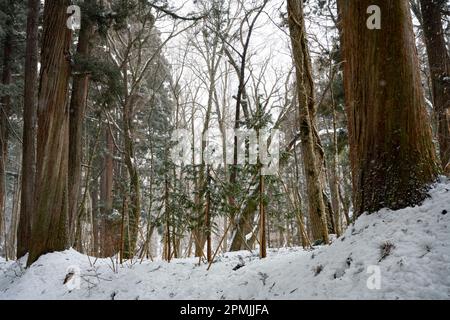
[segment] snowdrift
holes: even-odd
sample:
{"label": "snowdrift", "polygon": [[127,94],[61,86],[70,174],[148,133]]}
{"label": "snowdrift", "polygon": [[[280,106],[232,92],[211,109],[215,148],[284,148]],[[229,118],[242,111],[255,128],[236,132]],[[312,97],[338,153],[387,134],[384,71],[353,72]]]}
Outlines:
{"label": "snowdrift", "polygon": [[[24,269],[25,259],[11,262],[0,260],[0,299],[450,299],[450,184],[450,180],[443,178],[430,190],[430,197],[420,206],[394,211],[384,209],[374,214],[361,216],[343,235],[328,246],[306,251],[300,248],[285,248],[268,250],[268,259],[260,260],[256,253],[245,251],[220,255],[208,272],[204,264],[198,266],[198,259],[177,259],[169,263],[161,261],[133,261],[120,266],[114,265],[111,259],[97,259],[83,255],[73,250],[48,254],[42,257],[28,269]],[[233,272],[234,267],[239,263],[239,255],[243,258],[245,265]]]}

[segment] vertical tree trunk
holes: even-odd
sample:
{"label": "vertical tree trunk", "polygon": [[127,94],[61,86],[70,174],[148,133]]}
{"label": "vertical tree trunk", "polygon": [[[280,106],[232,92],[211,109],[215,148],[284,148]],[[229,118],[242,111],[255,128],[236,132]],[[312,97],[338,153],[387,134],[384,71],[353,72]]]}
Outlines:
{"label": "vertical tree trunk", "polygon": [[37,104],[37,92],[38,72],[37,68],[38,58],[38,30],[39,18],[40,0],[28,0],[27,34],[26,39],[25,68],[24,101],[23,118],[24,122],[23,129],[22,162],[22,167],[21,184],[22,184],[20,216],[17,238],[17,258],[21,257],[27,253],[29,249],[29,242],[31,238],[31,228],[34,205],[35,161],[35,128]]}
{"label": "vertical tree trunk", "polygon": [[230,247],[230,251],[237,251],[245,249],[249,249],[250,243],[245,238],[245,236],[253,231],[253,223],[258,207],[258,197],[260,189],[260,185],[258,181],[253,191],[248,195],[246,203],[241,213],[237,222],[232,221],[229,223],[235,223],[236,225],[233,231],[233,235]]}
{"label": "vertical tree trunk", "polygon": [[[425,199],[428,184],[434,181],[438,171],[429,120],[425,109],[423,93],[420,80],[418,60],[415,45],[409,5],[407,0],[361,0],[357,1],[339,0],[340,15],[342,20],[342,39],[345,64],[344,79],[349,127],[350,152],[353,176],[354,209],[356,217],[366,211],[373,212],[385,207],[396,209],[418,204]],[[370,5],[378,5],[381,10],[381,30],[369,30],[365,24],[368,16],[365,12]]]}
{"label": "vertical tree trunk", "polygon": [[[264,0],[262,4],[258,9],[251,22],[247,21],[249,25],[246,38],[242,44],[243,50],[240,55],[240,62],[239,64],[235,62],[226,46],[224,48],[224,52],[228,57],[235,70],[238,75],[238,89],[236,97],[235,120],[235,133],[240,127],[240,109],[242,108],[245,118],[248,122],[250,116],[248,109],[246,85],[246,71],[247,59],[251,37],[255,27],[258,18],[264,9],[268,2],[268,0]],[[230,221],[234,227],[232,232],[234,235],[230,249],[231,251],[235,251],[243,249],[243,245],[248,245],[244,242],[243,235],[242,223],[245,223],[248,227],[253,221],[248,222],[248,214],[252,214],[250,211],[243,211],[241,217],[235,217],[236,212],[232,212]],[[238,155],[238,141],[237,137],[234,137],[233,154],[233,163],[231,170],[229,182],[232,187],[237,183]],[[234,196],[229,196],[229,203],[231,208],[236,208]],[[245,212],[247,215],[244,216]]]}
{"label": "vertical tree trunk", "polygon": [[98,202],[98,183],[96,179],[93,183],[91,191],[92,209],[92,216],[93,224],[92,222],[93,234],[93,250],[91,254],[95,257],[99,257],[99,223]]}
{"label": "vertical tree trunk", "polygon": [[300,0],[288,0],[288,20],[293,52],[294,61],[296,66],[297,80],[297,88],[299,112],[301,144],[307,187],[309,210],[313,240],[328,243],[328,232],[326,214],[326,210],[324,202],[319,169],[317,165],[316,153],[314,144],[313,125],[311,119],[310,111],[314,109],[314,90],[311,71],[311,64],[307,45],[303,12],[303,2]]}
{"label": "vertical tree trunk", "polygon": [[[20,175],[14,178],[13,186],[14,184],[13,192],[12,205],[11,216],[11,220],[8,237],[8,245],[5,249],[7,250],[7,254],[6,254],[9,258],[14,259],[16,252],[17,235],[17,231],[19,220],[19,212],[20,196],[21,190],[19,181]],[[18,163],[19,161],[19,156],[16,156],[15,162]]]}
{"label": "vertical tree trunk", "polygon": [[206,194],[205,213],[206,227],[206,231],[207,253],[207,259],[208,263],[211,262],[212,258],[212,243],[211,234],[212,230],[211,221],[211,196],[210,191],[211,185],[210,187],[211,181],[210,168],[208,164],[207,166],[207,175],[206,180],[207,178],[206,189],[207,187]]}
{"label": "vertical tree trunk", "polygon": [[[11,109],[11,99],[9,94],[6,94],[0,97],[0,233],[2,229],[2,224],[5,219],[4,214],[6,194],[6,168],[8,152],[8,121]],[[13,46],[11,33],[7,31],[4,41],[3,48],[2,79],[1,78],[2,84],[6,86],[11,84],[11,74],[12,52]],[[3,226],[5,233],[5,240],[6,238],[6,226]]]}
{"label": "vertical tree trunk", "polygon": [[[75,234],[78,206],[78,202],[80,193],[81,179],[81,168],[83,148],[82,147],[82,132],[88,92],[89,80],[89,74],[78,71],[73,77],[73,84],[70,104],[69,159],[69,235],[70,243],[73,243]],[[94,27],[88,18],[83,18],[81,26],[77,50],[77,58],[82,58],[86,59],[89,55],[90,49],[90,39],[93,35]]]}
{"label": "vertical tree trunk", "polygon": [[299,165],[298,156],[295,146],[293,150],[294,155],[295,175],[295,186],[291,189],[293,189],[293,197],[294,209],[296,214],[296,218],[298,226],[298,231],[299,229],[301,243],[303,248],[312,247],[308,237],[304,222],[304,218],[302,210],[302,199],[300,191],[300,178]]}
{"label": "vertical tree trunk", "polygon": [[120,255],[120,264],[124,263],[123,262],[123,259],[126,259],[125,255],[124,257],[125,251],[125,242],[126,240],[125,235],[127,226],[128,214],[128,195],[125,191],[123,195],[122,215],[120,233],[120,251],[119,249]]}
{"label": "vertical tree trunk", "polygon": [[341,216],[340,212],[339,191],[339,155],[337,134],[337,130],[336,107],[335,103],[334,96],[333,88],[330,88],[331,94],[332,104],[333,126],[333,148],[331,178],[330,184],[331,194],[331,201],[333,209],[335,230],[337,236],[339,237],[341,233]]}
{"label": "vertical tree trunk", "polygon": [[165,177],[164,188],[164,193],[165,215],[166,222],[165,243],[165,257],[166,261],[170,262],[172,253],[171,247],[171,243],[170,222],[170,210],[168,200],[169,202],[169,194],[168,179],[169,178]]}
{"label": "vertical tree trunk", "polygon": [[450,162],[450,58],[447,50],[442,26],[441,7],[445,1],[431,0],[420,0],[422,15],[423,30],[425,39],[431,78],[432,88],[433,104],[438,127],[438,138],[441,162],[444,169]]}
{"label": "vertical tree trunk", "polygon": [[124,104],[124,108],[123,112],[124,118],[124,129],[125,151],[124,158],[130,179],[130,205],[128,217],[128,228],[125,228],[125,239],[124,258],[127,259],[132,258],[135,253],[136,243],[137,243],[139,223],[141,211],[140,198],[140,185],[139,174],[136,165],[134,155],[134,144],[132,138],[132,105],[128,99]]}
{"label": "vertical tree trunk", "polygon": [[259,185],[259,205],[260,225],[259,229],[260,235],[260,258],[265,258],[267,255],[266,250],[267,252],[266,231],[266,217],[264,203],[264,177],[261,173],[261,169],[260,168]]}
{"label": "vertical tree trunk", "polygon": [[65,0],[46,1],[44,12],[44,24],[42,41],[41,68],[37,118],[38,122],[37,139],[37,163],[35,192],[36,196],[35,209],[36,217],[33,221],[32,232],[32,238],[27,265],[31,265],[39,256],[48,252],[63,250],[67,247],[67,216],[68,212],[67,175],[68,147],[68,108],[67,101],[70,73],[70,63],[68,57],[72,32],[66,26],[67,15],[66,10],[70,2]]}
{"label": "vertical tree trunk", "polygon": [[[220,60],[220,58],[216,57],[217,52],[218,36],[216,35],[212,45],[211,60],[207,61],[208,69],[209,82],[207,107],[202,133],[201,156],[202,163],[201,163],[199,171],[199,200],[202,201],[204,194],[209,192],[204,190],[209,188],[209,172],[204,172],[209,170],[205,164],[205,153],[208,137],[205,136],[209,129],[213,104],[214,93],[216,90],[216,77]],[[206,228],[202,226],[207,220],[206,214],[210,214],[210,208],[205,207],[202,211],[203,206],[199,206],[197,236],[198,240],[196,243],[196,255],[201,256],[205,244],[208,240],[208,233],[210,235],[211,230],[209,230],[210,225],[206,222]],[[206,198],[204,202],[209,202]],[[203,210],[204,215],[201,214]]]}
{"label": "vertical tree trunk", "polygon": [[103,157],[103,169],[100,180],[100,234],[100,254],[104,257],[109,257],[115,254],[114,249],[114,244],[118,239],[114,232],[119,230],[115,226],[114,228],[109,218],[113,209],[113,184],[114,162],[113,158],[114,152],[114,141],[108,126],[105,126],[105,132],[106,148]]}

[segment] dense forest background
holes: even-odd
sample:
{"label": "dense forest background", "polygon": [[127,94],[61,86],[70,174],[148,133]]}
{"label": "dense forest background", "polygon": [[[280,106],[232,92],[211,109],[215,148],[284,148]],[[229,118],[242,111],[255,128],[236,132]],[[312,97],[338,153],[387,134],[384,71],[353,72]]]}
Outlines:
{"label": "dense forest background", "polygon": [[[258,249],[263,258],[267,247],[301,246],[305,248],[326,243],[339,236],[359,215],[386,207],[397,209],[417,204],[426,197],[427,188],[442,173],[450,174],[450,61],[449,57],[450,5],[446,0],[347,1],[297,0],[198,0],[188,1],[90,0],[78,1],[0,0],[1,109],[0,114],[0,254],[10,260],[28,254],[29,265],[42,254],[71,247],[91,256],[124,259],[197,257],[210,263],[218,252]],[[256,164],[238,163],[237,150],[240,142],[248,152],[250,141],[228,136],[229,129],[254,130],[259,136],[267,128],[282,131],[285,139],[267,144],[279,142],[279,168],[274,175],[263,175],[260,157]],[[365,10],[374,3],[381,8],[381,30],[370,30],[365,24],[372,14]],[[81,28],[68,29],[68,6],[77,4],[81,10]],[[195,147],[188,164],[174,159],[180,141],[188,150]],[[212,152],[218,161],[214,165],[205,161],[205,153]],[[212,134],[211,144],[201,140],[206,131]],[[189,132],[188,136],[177,137],[175,132]]]}

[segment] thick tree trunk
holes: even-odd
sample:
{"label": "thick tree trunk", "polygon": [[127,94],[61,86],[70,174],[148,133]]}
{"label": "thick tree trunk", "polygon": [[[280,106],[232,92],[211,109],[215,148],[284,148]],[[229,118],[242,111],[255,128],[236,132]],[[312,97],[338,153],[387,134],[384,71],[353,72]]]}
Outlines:
{"label": "thick tree trunk", "polygon": [[38,72],[37,68],[38,58],[38,30],[39,18],[40,0],[28,0],[27,35],[26,44],[25,67],[24,101],[23,118],[24,122],[23,131],[22,160],[22,171],[21,182],[22,186],[21,199],[20,217],[17,236],[17,258],[21,257],[27,253],[29,249],[29,242],[31,238],[31,228],[34,206],[35,162],[35,128],[37,104],[37,92]]}
{"label": "thick tree trunk", "polygon": [[[423,92],[421,87],[417,54],[415,47],[411,17],[407,0],[361,0],[357,1],[339,0],[340,15],[342,20],[342,37],[345,66],[344,79],[349,127],[350,152],[353,176],[354,209],[356,217],[366,211],[373,212],[385,207],[396,209],[418,204],[425,199],[428,184],[435,180],[438,171],[429,120],[425,108]],[[378,5],[381,10],[381,30],[367,29],[365,12],[370,5]]]}
{"label": "thick tree trunk", "polygon": [[27,265],[31,265],[39,256],[48,252],[67,249],[67,217],[68,213],[67,172],[68,150],[68,119],[69,115],[67,101],[70,73],[70,61],[67,56],[69,52],[71,37],[71,32],[66,26],[67,15],[66,10],[70,2],[65,0],[46,1],[44,12],[44,24],[42,41],[41,64],[41,70],[38,105],[37,156],[36,181],[35,192],[36,196],[35,205],[35,211],[36,217],[33,221],[32,232],[32,238]]}
{"label": "thick tree trunk", "polygon": [[[81,178],[81,167],[83,150],[82,145],[82,132],[87,99],[89,82],[89,74],[83,72],[73,75],[73,83],[72,94],[70,104],[70,124],[69,159],[69,235],[70,243],[73,243],[75,233],[79,198],[80,194]],[[87,58],[90,51],[90,39],[93,34],[94,27],[87,18],[82,20],[82,24],[79,37],[77,52],[78,58]]]}
{"label": "thick tree trunk", "polygon": [[422,15],[423,29],[429,64],[432,87],[433,105],[438,126],[438,138],[440,150],[440,157],[443,168],[450,164],[450,58],[446,46],[442,25],[441,8],[442,0],[420,0]]}
{"label": "thick tree trunk", "polygon": [[317,165],[317,157],[315,148],[315,144],[311,111],[315,109],[314,92],[314,87],[312,79],[311,64],[307,45],[303,12],[303,2],[300,0],[289,0],[287,3],[289,20],[288,20],[293,52],[294,61],[296,66],[299,115],[302,155],[307,185],[309,212],[313,240],[316,241],[320,240],[328,244],[328,233],[326,213],[320,175],[320,171]]}

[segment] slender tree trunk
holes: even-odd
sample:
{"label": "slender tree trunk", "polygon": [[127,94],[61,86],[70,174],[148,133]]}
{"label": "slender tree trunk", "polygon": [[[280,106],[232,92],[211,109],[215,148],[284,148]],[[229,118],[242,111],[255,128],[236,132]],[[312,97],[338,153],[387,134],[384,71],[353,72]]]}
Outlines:
{"label": "slender tree trunk", "polygon": [[128,76],[128,67],[126,63],[123,68],[124,85],[127,96],[123,105],[124,141],[124,160],[129,176],[130,180],[128,226],[125,230],[125,239],[124,258],[127,259],[134,257],[138,237],[138,233],[141,210],[141,197],[139,173],[136,166],[134,149],[133,132],[133,95],[129,93]]}
{"label": "slender tree trunk", "polygon": [[98,202],[98,182],[95,180],[91,189],[92,211],[93,221],[92,225],[93,231],[93,251],[91,254],[96,257],[100,256],[99,255],[99,223]]}
{"label": "slender tree trunk", "polygon": [[[211,54],[211,61],[207,61],[208,67],[209,84],[208,93],[207,108],[202,133],[201,156],[202,164],[201,162],[199,173],[199,187],[201,188],[199,191],[199,200],[202,201],[203,197],[208,191],[204,191],[209,187],[208,183],[209,175],[207,171],[205,175],[205,170],[208,171],[205,164],[205,154],[208,137],[205,136],[209,129],[213,104],[214,93],[216,90],[216,76],[220,60],[221,59],[216,57],[218,40],[220,40],[216,34]],[[196,243],[196,252],[197,256],[201,256],[205,244],[208,240],[208,235],[211,231],[207,228],[211,227],[206,222],[206,228],[203,226],[207,219],[205,215],[210,213],[209,208],[198,206],[199,212],[197,234],[198,241]],[[209,200],[205,199],[205,203]]]}
{"label": "slender tree trunk", "polygon": [[113,185],[114,163],[113,154],[114,156],[114,143],[112,134],[110,131],[108,126],[106,125],[104,134],[106,143],[103,158],[103,169],[100,180],[100,228],[100,252],[102,257],[109,257],[115,254],[117,249],[116,245],[119,241],[118,235],[119,231],[118,223],[110,220],[113,208]]}
{"label": "slender tree trunk", "polygon": [[[16,251],[17,235],[17,231],[19,220],[19,210],[20,198],[21,190],[19,182],[20,178],[20,174],[14,181],[14,185],[12,202],[11,219],[8,238],[8,245],[5,249],[8,251],[7,256],[12,259],[14,259]],[[19,161],[18,156],[16,158],[16,164]]]}
{"label": "slender tree trunk", "polygon": [[326,214],[326,210],[324,202],[319,169],[317,165],[316,153],[314,144],[313,127],[311,119],[310,111],[314,109],[311,105],[315,103],[314,98],[314,90],[311,72],[311,64],[307,45],[303,12],[303,2],[300,0],[288,0],[288,6],[289,26],[297,77],[297,86],[299,113],[301,142],[302,152],[306,178],[309,208],[309,213],[311,224],[313,241],[319,240],[328,243],[328,232]]}
{"label": "slender tree trunk", "polygon": [[20,216],[17,238],[17,259],[23,256],[29,251],[29,242],[31,238],[31,228],[34,206],[35,162],[35,128],[37,104],[37,94],[38,72],[37,68],[38,58],[38,30],[39,18],[40,0],[28,0],[27,34],[26,43],[25,67],[24,101],[23,118],[24,122],[23,129],[22,162],[22,169],[21,182],[22,186]]}
{"label": "slender tree trunk", "polygon": [[253,231],[253,223],[258,207],[258,197],[260,189],[260,185],[258,182],[256,186],[248,197],[247,201],[243,210],[242,211],[234,229],[230,247],[230,251],[237,251],[250,248],[250,243],[246,242],[245,236]]}
{"label": "slender tree trunk", "polygon": [[339,189],[339,196],[340,202],[341,202],[343,207],[344,215],[347,227],[351,222],[351,220],[349,216],[349,213],[351,201],[349,196],[345,195],[342,195],[345,193],[341,190],[343,189],[339,186],[338,191]]}
{"label": "slender tree trunk", "polygon": [[[345,65],[344,80],[349,127],[350,154],[353,176],[353,188],[355,217],[365,212],[373,212],[385,207],[397,209],[415,205],[425,200],[428,185],[435,180],[438,170],[429,119],[426,112],[413,31],[409,4],[407,0],[361,0],[357,1],[339,0],[340,15],[342,20],[342,40]],[[378,5],[381,10],[381,30],[367,29],[366,22],[368,15],[364,14],[370,5]]]}
{"label": "slender tree trunk", "polygon": [[[240,109],[242,108],[245,118],[248,122],[250,116],[249,114],[247,101],[248,97],[246,89],[246,72],[247,58],[251,37],[257,20],[267,4],[269,0],[264,0],[262,4],[258,9],[256,14],[250,23],[245,41],[242,43],[243,47],[243,51],[240,55],[240,64],[236,63],[232,57],[229,51],[225,46],[224,51],[229,58],[230,62],[238,75],[238,89],[236,97],[235,118],[235,133],[240,127]],[[243,238],[241,226],[241,221],[245,221],[247,217],[242,216],[237,218],[240,220],[236,223],[235,213],[232,211],[231,218],[231,223],[235,224],[233,232],[235,236],[233,238],[230,250],[235,251],[240,250],[243,243]],[[238,140],[236,136],[234,137],[233,154],[233,163],[231,170],[229,182],[232,187],[237,183],[238,155]],[[236,207],[234,196],[229,196],[229,202],[231,208]]]}
{"label": "slender tree trunk", "polygon": [[127,229],[126,227],[124,257],[127,259],[132,258],[135,252],[138,234],[139,223],[141,211],[140,202],[140,184],[138,171],[136,167],[134,156],[134,146],[131,135],[132,120],[131,115],[132,114],[131,107],[128,103],[125,103],[124,112],[124,118],[125,128],[124,132],[125,140],[125,162],[130,179],[130,203],[128,224],[129,224]]}
{"label": "slender tree trunk", "polygon": [[333,148],[331,178],[330,188],[331,190],[331,200],[333,209],[335,230],[337,236],[339,237],[341,233],[341,216],[340,212],[339,191],[339,172],[338,168],[339,164],[339,155],[337,133],[337,128],[336,121],[337,123],[336,114],[336,106],[335,104],[333,88],[330,88],[332,100],[333,127]]}
{"label": "slender tree trunk", "polygon": [[124,192],[123,196],[122,215],[120,233],[120,251],[119,249],[120,255],[120,264],[122,264],[124,259],[126,259],[125,254],[125,248],[126,244],[125,243],[126,239],[125,235],[127,226],[128,214],[128,194]]}
{"label": "slender tree trunk", "polygon": [[316,167],[318,171],[320,186],[322,192],[323,200],[325,207],[325,215],[328,233],[336,233],[336,227],[334,219],[334,210],[331,202],[326,192],[325,193],[327,182],[327,168],[325,154],[321,140],[316,126],[317,120],[316,111],[317,113],[317,108],[315,101],[314,83],[312,77],[312,69],[310,59],[308,57],[308,64],[305,70],[308,84],[313,88],[308,90],[310,95],[310,102],[308,105],[308,113],[310,120],[310,126],[312,133],[315,156]]}
{"label": "slender tree trunk", "polygon": [[172,253],[171,247],[171,243],[170,222],[170,210],[168,200],[169,202],[169,192],[168,181],[167,177],[165,177],[164,186],[164,193],[165,215],[166,222],[165,243],[165,253],[166,253],[165,257],[166,261],[170,262]]}
{"label": "slender tree trunk", "polygon": [[208,263],[211,262],[212,258],[212,243],[211,234],[212,230],[211,225],[211,201],[210,186],[211,182],[210,169],[208,164],[207,169],[207,182],[206,199],[205,210],[206,228],[206,232],[207,254],[207,259]]}
{"label": "slender tree trunk", "polygon": [[[442,24],[442,19],[440,11],[444,1],[440,0],[420,0],[423,24],[423,29],[429,64],[431,78],[433,102],[438,128],[438,138],[441,162],[444,169],[450,164],[450,58],[446,46]],[[450,169],[447,173],[450,174]]]}
{"label": "slender tree trunk", "polygon": [[302,199],[300,191],[300,178],[299,165],[298,156],[295,146],[293,150],[294,155],[295,175],[295,186],[291,189],[293,189],[293,199],[294,209],[296,213],[296,217],[299,230],[301,243],[303,248],[311,247],[311,245],[305,226],[304,222],[304,218],[302,210]]}
{"label": "slender tree trunk", "polygon": [[[78,71],[73,77],[73,83],[72,94],[70,104],[69,162],[69,235],[70,243],[73,243],[75,233],[78,207],[78,203],[80,195],[81,179],[81,167],[83,150],[82,145],[82,139],[83,125],[89,86],[89,74]],[[89,55],[90,49],[90,39],[93,35],[94,27],[87,17],[82,20],[77,50],[77,59],[80,58],[86,59]]]}
{"label": "slender tree trunk", "polygon": [[264,258],[267,256],[266,227],[266,218],[264,202],[264,177],[261,173],[261,169],[260,168],[259,187],[259,205],[260,225],[259,229],[260,235],[260,258]]}
{"label": "slender tree trunk", "polygon": [[68,196],[67,189],[68,135],[68,119],[69,115],[67,101],[70,73],[70,63],[68,56],[72,32],[66,26],[67,15],[66,10],[70,2],[65,0],[46,1],[44,12],[44,24],[42,41],[41,64],[41,70],[38,105],[37,156],[36,185],[35,189],[36,196],[35,209],[36,219],[33,219],[32,238],[27,265],[31,265],[39,256],[48,252],[63,250],[67,247],[67,235]]}

